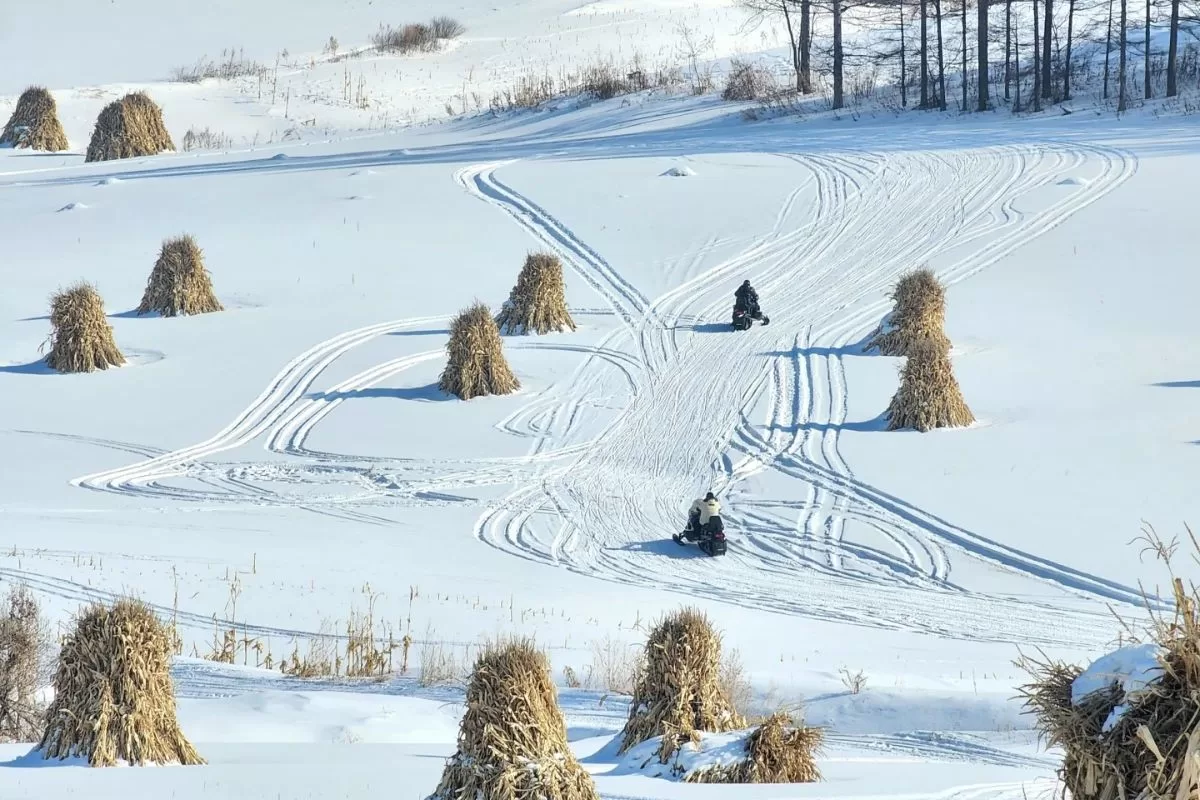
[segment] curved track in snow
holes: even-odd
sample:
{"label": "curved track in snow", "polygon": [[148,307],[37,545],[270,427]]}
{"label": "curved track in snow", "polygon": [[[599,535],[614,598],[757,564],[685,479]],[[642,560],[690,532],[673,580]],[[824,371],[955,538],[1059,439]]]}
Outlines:
{"label": "curved track in snow", "polygon": [[[508,161],[464,167],[454,177],[464,190],[503,212],[592,286],[622,324],[594,346],[510,339],[509,348],[576,350],[582,355],[574,372],[496,424],[500,431],[530,438],[529,452],[521,457],[431,461],[357,456],[311,448],[311,433],[351,395],[442,356],[438,349],[394,358],[331,383],[323,375],[340,357],[380,336],[443,318],[397,320],[359,328],[318,343],[285,365],[256,399],[225,428],[197,445],[168,452],[148,452],[135,464],[75,479],[81,488],[175,501],[292,506],[369,523],[386,522],[370,509],[470,501],[453,492],[504,484],[512,490],[485,508],[474,529],[479,539],[505,553],[621,584],[663,588],[748,607],[957,638],[1090,645],[1108,602],[1138,603],[1137,591],[989,540],[859,479],[840,451],[849,405],[844,360],[889,308],[883,297],[900,273],[935,256],[956,258],[941,274],[947,283],[965,280],[1121,185],[1137,167],[1131,156],[1115,149],[1066,143],[920,152],[777,154],[778,159],[806,175],[782,203],[769,229],[740,253],[655,298],[647,298],[619,269],[561,220],[498,176]],[[715,581],[712,563],[669,541],[689,498],[708,485],[721,491],[734,540]],[[750,273],[776,316],[770,326],[742,335],[714,335],[698,329],[695,320],[725,320],[730,280]],[[1009,595],[979,591],[956,575],[969,562],[1007,573],[1031,590]],[[600,431],[578,425],[581,408],[616,377],[625,398]],[[743,481],[770,469],[795,487],[782,498],[741,492]],[[1092,172],[1088,180],[1043,202],[1022,201],[1081,168]],[[257,441],[275,456],[272,461],[220,463],[215,457]]]}
{"label": "curved track in snow", "polygon": [[[783,155],[813,174],[812,212],[805,224],[788,230],[785,223],[798,196],[789,197],[773,229],[746,251],[653,301],[638,320],[630,347],[646,368],[634,395],[608,431],[578,459],[539,473],[486,511],[475,528],[480,539],[511,554],[620,583],[672,589],[713,600],[849,622],[973,639],[1092,644],[1106,602],[1138,603],[1139,592],[978,536],[858,480],[838,449],[847,407],[843,358],[888,309],[880,299],[902,271],[944,252],[960,255],[941,275],[950,284],[976,273],[1106,194],[1131,175],[1137,164],[1125,153],[1107,148],[1063,145],[1033,149],[1018,147],[902,154]],[[502,182],[490,165],[463,172],[474,195],[501,208],[580,270],[604,263],[592,276],[628,324],[631,315],[620,280],[602,283],[613,269],[561,223]],[[714,581],[714,566],[666,538],[679,526],[683,504],[708,482],[727,496],[727,516],[737,536]],[[684,319],[724,319],[729,274],[750,269],[776,317],[747,337],[685,333]],[[954,566],[966,558],[1064,592],[1055,602],[981,593],[953,581]],[[739,495],[738,483],[766,468],[798,481],[796,498],[774,501]],[[1087,165],[1097,171],[1083,186],[1034,212],[1020,211],[1022,198]],[[759,425],[750,416],[765,395],[768,415]],[[857,526],[855,541],[844,536],[848,521]]]}

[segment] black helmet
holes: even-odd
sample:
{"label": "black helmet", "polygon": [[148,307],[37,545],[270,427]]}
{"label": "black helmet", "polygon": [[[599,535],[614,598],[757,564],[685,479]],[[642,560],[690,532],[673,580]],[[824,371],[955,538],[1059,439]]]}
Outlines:
{"label": "black helmet", "polygon": [[707,501],[712,501],[716,499],[714,494],[710,491],[706,495],[704,499]]}
{"label": "black helmet", "polygon": [[747,287],[750,286],[750,282],[747,278],[746,280],[744,280],[742,285]]}

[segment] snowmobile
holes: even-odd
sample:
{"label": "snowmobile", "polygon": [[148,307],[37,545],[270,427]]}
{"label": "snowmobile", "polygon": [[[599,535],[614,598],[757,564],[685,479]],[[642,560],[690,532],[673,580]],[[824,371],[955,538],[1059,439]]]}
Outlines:
{"label": "snowmobile", "polygon": [[753,320],[758,319],[764,326],[769,324],[770,320],[767,316],[762,314],[759,308],[755,306],[749,309],[741,305],[735,305],[732,318],[732,326],[734,330],[747,330],[752,326]]}
{"label": "snowmobile", "polygon": [[689,521],[689,526],[681,533],[673,535],[673,539],[677,544],[684,546],[689,542],[696,542],[700,550],[709,556],[718,556],[725,555],[727,551],[727,543],[722,518],[714,515],[704,526],[697,530]]}

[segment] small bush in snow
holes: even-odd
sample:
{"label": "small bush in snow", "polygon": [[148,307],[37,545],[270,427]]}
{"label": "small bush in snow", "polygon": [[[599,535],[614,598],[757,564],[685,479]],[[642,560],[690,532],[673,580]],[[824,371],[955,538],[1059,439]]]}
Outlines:
{"label": "small bush in snow", "polygon": [[771,96],[778,91],[774,75],[768,70],[756,65],[733,59],[721,97],[728,101],[757,101]]}
{"label": "small bush in snow", "polygon": [[435,38],[443,40],[450,40],[458,38],[465,33],[466,29],[464,25],[458,21],[448,16],[439,16],[432,19],[430,23],[430,27]]}
{"label": "small bush in snow", "polygon": [[48,626],[41,616],[39,607],[32,593],[22,584],[10,589],[6,607],[0,617],[0,742],[30,742],[40,740],[44,725],[44,710],[38,700],[38,691],[48,680],[47,669],[50,664],[51,643]]}
{"label": "small bush in snow", "polygon": [[441,16],[435,18],[429,23],[412,23],[397,27],[381,25],[377,32],[371,36],[372,45],[380,51],[401,53],[428,52],[436,50],[441,42],[459,37],[465,32],[465,26],[450,17]]}

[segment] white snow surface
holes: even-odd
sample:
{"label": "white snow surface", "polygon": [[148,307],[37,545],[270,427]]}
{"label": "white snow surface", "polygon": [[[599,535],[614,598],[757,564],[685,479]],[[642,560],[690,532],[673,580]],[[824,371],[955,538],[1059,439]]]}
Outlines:
{"label": "white snow surface", "polygon": [[1164,675],[1161,660],[1164,651],[1161,646],[1151,642],[1121,647],[1095,660],[1072,682],[1072,704],[1078,704],[1095,692],[1111,688],[1114,684],[1120,687],[1123,700],[1116,705],[1103,724],[1102,730],[1107,731],[1116,725],[1133,704],[1153,686]]}
{"label": "white snow surface", "polygon": [[[1111,609],[1136,626],[1145,618],[1139,583],[1160,577],[1130,543],[1143,521],[1185,520],[1194,501],[1200,352],[1192,344],[1200,273],[1189,267],[1200,145],[1198,118],[1136,111],[1119,119],[1078,99],[1073,115],[825,114],[747,122],[744,105],[658,90],[599,103],[574,99],[524,113],[474,114],[521,77],[569,72],[604,58],[618,65],[680,60],[681,20],[713,64],[734,55],[780,58],[781,26],[749,31],[735,0],[570,1],[385,8],[368,0],[174,2],[57,0],[0,10],[0,118],[29,82],[52,89],[72,148],[63,154],[0,150],[0,588],[24,582],[63,629],[81,605],[135,593],[180,627],[185,652],[173,665],[181,724],[209,763],[199,768],[91,770],[29,758],[30,743],[0,746],[0,798],[426,797],[453,749],[464,696],[460,685],[419,686],[422,662],[469,662],[485,638],[533,635],[550,656],[572,745],[606,799],[800,798],[1015,800],[1053,795],[1055,767],[1014,698],[1019,646],[1086,663],[1105,653],[1116,632]],[[705,788],[655,777],[615,752],[629,700],[603,684],[606,669],[642,644],[650,621],[686,602],[703,607],[742,662],[756,712],[797,706],[828,734],[818,786]],[[899,274],[923,265],[944,279],[955,375],[978,422],[968,430],[887,433],[883,419],[901,361],[862,352]],[[450,318],[477,298],[499,308],[531,249],[558,253],[577,331],[503,339],[521,391],[462,403],[438,391]],[[56,375],[43,364],[49,294],[81,278],[96,283],[127,366],[86,375]],[[383,680],[297,680],[254,666],[341,636],[350,613],[371,610],[381,637],[412,635],[407,669]],[[146,89],[162,106],[174,141],[207,129],[204,148],[96,165],[82,160],[99,108],[130,89]],[[184,232],[198,238],[224,312],[180,319],[134,313],[162,240]],[[445,13],[461,18],[468,32],[438,52],[396,57],[366,50],[371,31]],[[730,551],[718,561],[671,542],[692,499],[711,489],[721,497]],[[268,66],[272,77],[172,83],[171,70],[231,48]],[[734,288],[749,277],[772,324],[736,334],[728,326]],[[1086,674],[1114,673],[1135,693],[1150,663],[1132,652]],[[236,666],[203,660],[222,629],[239,633]],[[706,737],[703,758],[730,752],[734,738]],[[566,667],[588,685],[570,689]]]}

